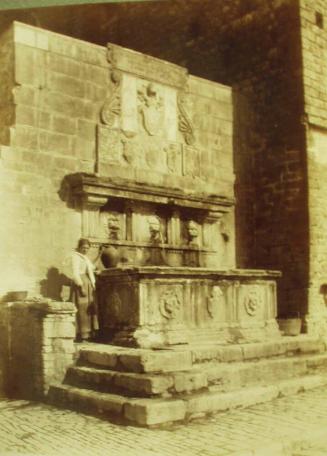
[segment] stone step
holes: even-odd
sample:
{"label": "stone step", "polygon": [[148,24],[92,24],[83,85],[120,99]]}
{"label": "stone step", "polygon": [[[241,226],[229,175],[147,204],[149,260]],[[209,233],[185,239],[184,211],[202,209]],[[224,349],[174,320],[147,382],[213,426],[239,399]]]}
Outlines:
{"label": "stone step", "polygon": [[304,355],[281,358],[271,358],[263,360],[254,360],[246,362],[224,363],[214,362],[204,363],[200,366],[196,366],[187,371],[172,372],[164,372],[159,374],[145,373],[129,373],[97,368],[88,366],[75,366],[68,369],[65,381],[69,385],[105,392],[121,393],[128,396],[136,396],[143,397],[160,396],[167,397],[211,388],[223,391],[232,391],[246,386],[267,384],[276,381],[305,375],[314,371],[319,371],[327,368],[327,353],[319,355]]}
{"label": "stone step", "polygon": [[68,385],[53,385],[49,391],[49,402],[59,406],[85,412],[91,414],[102,415],[108,419],[117,422],[126,422],[137,425],[146,426],[155,426],[177,422],[181,422],[203,416],[209,413],[219,412],[238,407],[245,407],[303,391],[327,384],[327,375],[308,375],[300,378],[283,380],[267,386],[257,386],[226,393],[211,391],[181,396],[177,399],[165,398],[132,398],[114,394],[96,392],[91,390],[78,388]]}
{"label": "stone step", "polygon": [[134,372],[138,373],[147,372],[149,373],[172,372],[187,370],[192,367],[192,354],[190,350],[153,350],[131,349],[108,345],[100,344],[89,344],[80,348],[79,353],[78,363],[87,364],[118,371]]}
{"label": "stone step", "polygon": [[326,346],[321,340],[305,335],[294,337],[282,337],[272,341],[252,343],[220,345],[208,344],[195,346],[189,345],[174,346],[170,349],[152,350],[129,348],[103,344],[81,344],[79,348],[79,356],[78,363],[87,364],[118,371],[141,373],[153,373],[172,372],[189,370],[194,365],[212,361],[224,363],[237,362],[245,362],[263,358],[280,357],[287,355],[317,353],[325,352]]}
{"label": "stone step", "polygon": [[149,397],[156,396],[170,397],[171,395],[201,390],[208,387],[207,378],[206,373],[195,369],[172,373],[153,374],[139,373],[127,373],[95,368],[87,366],[75,366],[69,368],[65,379],[65,383],[75,386],[82,387],[104,392],[117,392],[129,396]]}
{"label": "stone step", "polygon": [[301,335],[296,337],[286,336],[277,339],[264,342],[221,345],[199,345],[191,347],[193,363],[199,363],[211,361],[230,362],[242,362],[257,359],[289,355],[300,354],[323,353],[326,349],[325,343],[319,339],[305,335]]}

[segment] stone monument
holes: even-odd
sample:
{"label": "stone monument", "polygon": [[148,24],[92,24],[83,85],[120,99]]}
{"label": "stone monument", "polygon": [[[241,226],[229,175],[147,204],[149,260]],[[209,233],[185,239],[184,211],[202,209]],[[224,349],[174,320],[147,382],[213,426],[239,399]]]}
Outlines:
{"label": "stone monument", "polygon": [[[256,341],[279,336],[276,321],[276,279],[279,274],[273,271],[248,271],[235,269],[234,183],[232,135],[233,131],[231,88],[192,76],[183,68],[109,43],[107,47],[108,70],[107,93],[98,117],[96,171],[93,175],[78,173],[69,177],[76,206],[82,213],[82,236],[90,238],[94,246],[103,244],[109,247],[110,254],[103,253],[104,264],[109,267],[103,270],[98,279],[98,293],[101,333],[104,341],[120,345],[149,348],[205,342]],[[115,257],[114,264],[107,256]]]}

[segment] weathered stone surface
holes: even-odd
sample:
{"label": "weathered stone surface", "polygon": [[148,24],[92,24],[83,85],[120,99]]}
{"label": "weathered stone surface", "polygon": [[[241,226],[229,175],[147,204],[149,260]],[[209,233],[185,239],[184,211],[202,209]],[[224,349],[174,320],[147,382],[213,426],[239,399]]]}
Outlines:
{"label": "weathered stone surface", "polygon": [[192,365],[191,354],[189,351],[148,351],[143,354],[137,355],[132,353],[119,356],[119,360],[124,368],[136,372],[170,372],[186,370],[190,369]]}
{"label": "weathered stone surface", "polygon": [[82,349],[80,352],[80,356],[81,360],[83,360],[95,365],[102,366],[109,368],[114,368],[117,364],[118,359],[118,355],[109,351],[105,351],[100,349],[96,350],[97,349]]}
{"label": "weathered stone surface", "polygon": [[129,373],[116,373],[115,375],[114,382],[115,386],[124,390],[127,390],[135,394],[139,394],[143,396],[156,395],[168,395],[168,391],[174,384],[173,377],[169,375],[160,375],[154,376],[144,375]]}
{"label": "weathered stone surface", "polygon": [[205,372],[198,372],[192,371],[194,372],[185,372],[178,374],[173,374],[174,382],[174,390],[178,393],[188,393],[205,388],[208,386],[207,376]]}
{"label": "weathered stone surface", "polygon": [[147,426],[160,424],[183,420],[185,418],[186,408],[184,401],[180,400],[163,400],[155,399],[151,400],[147,399],[139,399],[135,400],[131,400],[125,403],[124,408],[124,414],[125,418],[138,424]]}

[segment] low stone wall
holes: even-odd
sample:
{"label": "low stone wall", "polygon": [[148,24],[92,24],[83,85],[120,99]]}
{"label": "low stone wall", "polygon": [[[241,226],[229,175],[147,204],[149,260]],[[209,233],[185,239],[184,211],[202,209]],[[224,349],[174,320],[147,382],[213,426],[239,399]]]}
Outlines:
{"label": "low stone wall", "polygon": [[10,397],[20,397],[28,399],[40,399],[45,396],[51,383],[62,382],[68,365],[72,363],[75,351],[74,343],[75,333],[75,308],[73,304],[68,302],[43,301],[37,302],[30,302],[21,302],[7,303],[1,310],[3,331],[1,331],[1,353],[2,365],[0,369],[2,373],[2,393]]}

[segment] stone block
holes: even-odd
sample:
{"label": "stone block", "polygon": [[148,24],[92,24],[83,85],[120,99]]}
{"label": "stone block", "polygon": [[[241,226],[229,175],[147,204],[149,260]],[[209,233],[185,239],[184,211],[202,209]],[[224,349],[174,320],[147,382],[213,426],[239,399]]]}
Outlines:
{"label": "stone block", "polygon": [[128,401],[124,406],[124,415],[126,419],[141,425],[148,426],[177,421],[181,421],[185,418],[186,408],[184,401],[180,400],[140,399]]}
{"label": "stone block", "polygon": [[[77,128],[77,119],[73,119],[69,117],[65,116],[54,115],[53,114],[52,119],[51,129],[59,133],[65,134],[68,135],[74,135],[78,133]],[[51,128],[46,128],[49,129]]]}
{"label": "stone block", "polygon": [[66,385],[62,385],[58,386],[51,386],[48,397],[50,402],[56,404],[66,407],[69,405],[76,409],[78,409],[100,413],[108,413],[117,415],[121,415],[123,411],[123,406],[126,400],[119,396],[111,394],[96,392],[85,389],[77,388]]}
{"label": "stone block", "polygon": [[82,78],[88,81],[90,81],[100,86],[104,87],[107,85],[109,78],[109,73],[107,68],[99,67],[93,65],[87,64],[83,64],[81,68],[82,76]]}
{"label": "stone block", "polygon": [[12,147],[21,147],[25,149],[30,149],[36,151],[38,148],[39,141],[38,140],[38,132],[36,128],[31,127],[23,125],[18,125],[14,128],[10,128],[10,142]]}
{"label": "stone block", "polygon": [[50,317],[46,317],[43,322],[43,334],[45,338],[59,338],[63,337],[63,338],[67,337],[68,338],[75,337],[75,324],[72,322],[58,322],[54,319]]}
{"label": "stone block", "polygon": [[265,342],[260,344],[256,343],[250,344],[245,344],[242,346],[243,354],[244,359],[263,358],[284,354],[286,351],[286,346],[278,342]]}
{"label": "stone block", "polygon": [[227,345],[220,348],[220,353],[219,358],[222,362],[226,362],[239,361],[243,360],[243,353],[242,348],[241,346],[233,345],[229,346]]}
{"label": "stone block", "polygon": [[151,376],[143,374],[121,373],[116,373],[114,383],[118,387],[127,390],[136,394],[149,395],[164,395],[168,394],[168,390],[173,386],[174,382],[172,376],[165,376],[161,375],[155,376]]}
{"label": "stone block", "polygon": [[67,155],[72,153],[72,144],[69,135],[58,133],[43,131],[39,132],[39,145],[41,150],[45,151],[61,153]]}
{"label": "stone block", "polygon": [[86,87],[84,81],[67,75],[53,72],[50,73],[48,84],[51,90],[62,93],[62,94],[66,94],[73,97],[84,98],[86,94]]}
{"label": "stone block", "polygon": [[16,84],[21,85],[28,85],[39,89],[45,86],[45,67],[46,63],[45,54],[43,51],[33,48],[19,44],[15,45],[15,80]]}
{"label": "stone block", "polygon": [[77,119],[77,134],[79,138],[84,139],[88,141],[90,141],[94,143],[96,139],[96,123],[81,119]]}
{"label": "stone block", "polygon": [[33,87],[23,86],[17,86],[13,88],[13,92],[14,102],[16,104],[22,104],[30,106],[36,106],[37,102],[38,91],[37,89]]}
{"label": "stone block", "polygon": [[36,30],[35,28],[22,23],[16,22],[14,22],[13,29],[13,38],[15,43],[19,43],[27,46],[34,47],[36,46]]}
{"label": "stone block", "polygon": [[110,391],[110,390],[114,384],[114,380],[116,373],[105,369],[98,369],[87,367],[81,366],[76,367],[69,367],[65,378],[65,382],[70,384],[70,385],[88,388],[90,389],[104,391]]}
{"label": "stone block", "polygon": [[95,157],[95,138],[91,141],[85,139],[79,136],[76,136],[73,140],[72,146],[73,150],[73,154],[77,157],[79,157],[84,160],[92,160],[94,163]]}
{"label": "stone block", "polygon": [[213,360],[217,360],[221,359],[221,353],[220,348],[211,346],[206,346],[208,347],[198,347],[192,348],[192,362],[195,363],[199,363]]}
{"label": "stone block", "polygon": [[191,369],[192,365],[191,352],[187,351],[148,351],[137,355],[132,353],[119,356],[119,360],[124,369],[130,370],[134,372],[171,372]]}
{"label": "stone block", "polygon": [[184,373],[175,374],[173,375],[174,381],[174,390],[178,393],[188,393],[205,388],[208,386],[207,376],[205,372],[182,372]]}
{"label": "stone block", "polygon": [[116,368],[118,359],[118,354],[108,351],[104,350],[100,348],[96,350],[91,350],[82,348],[80,351],[80,359],[89,363],[99,366],[110,368]]}

